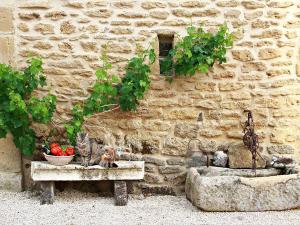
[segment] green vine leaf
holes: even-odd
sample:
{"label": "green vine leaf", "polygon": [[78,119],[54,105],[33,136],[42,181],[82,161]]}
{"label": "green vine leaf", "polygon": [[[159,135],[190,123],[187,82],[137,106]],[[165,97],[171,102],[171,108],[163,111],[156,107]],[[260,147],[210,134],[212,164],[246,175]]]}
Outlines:
{"label": "green vine leaf", "polygon": [[226,62],[226,53],[228,48],[232,47],[233,43],[233,37],[232,33],[229,33],[227,26],[225,24],[220,26],[217,33],[215,34],[209,32],[205,32],[202,27],[198,28],[192,26],[187,28],[187,36],[183,37],[176,45],[174,49],[170,50],[168,55],[161,63],[161,70],[164,75],[172,75],[174,70],[176,76],[193,76],[197,72],[204,73],[208,72],[209,68],[213,66],[216,61],[220,64]]}

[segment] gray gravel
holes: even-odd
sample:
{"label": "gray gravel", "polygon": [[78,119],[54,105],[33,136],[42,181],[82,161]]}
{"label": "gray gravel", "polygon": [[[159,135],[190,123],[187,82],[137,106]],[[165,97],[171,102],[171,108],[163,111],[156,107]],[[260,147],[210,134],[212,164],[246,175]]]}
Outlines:
{"label": "gray gravel", "polygon": [[33,224],[40,225],[48,224],[55,225],[85,225],[94,224],[117,225],[126,224],[130,225],[141,224],[149,225],[153,224],[170,225],[178,224],[217,225],[219,224],[224,225],[249,225],[253,224],[266,225],[300,225],[300,210],[281,212],[243,213],[213,213],[203,212],[191,205],[184,196],[179,197],[171,196],[156,196],[148,197],[143,199],[131,198],[128,205],[123,207],[114,206],[113,198],[109,198],[99,197],[97,194],[72,191],[57,193],[54,205],[40,205],[38,197],[28,192],[16,193],[0,191],[0,225],[17,225],[22,224],[29,225]]}

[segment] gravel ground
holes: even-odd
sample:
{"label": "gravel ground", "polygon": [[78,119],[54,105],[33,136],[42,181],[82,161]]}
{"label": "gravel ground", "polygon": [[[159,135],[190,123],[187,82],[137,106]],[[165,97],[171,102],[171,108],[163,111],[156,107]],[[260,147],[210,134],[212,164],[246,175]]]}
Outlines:
{"label": "gravel ground", "polygon": [[191,205],[184,196],[179,197],[171,196],[156,196],[148,197],[143,199],[131,198],[127,206],[120,207],[114,206],[114,202],[113,198],[99,197],[97,194],[72,191],[57,193],[54,205],[40,205],[38,196],[33,196],[28,192],[16,193],[0,191],[0,225],[17,225],[22,224],[29,225],[33,224],[40,225],[44,225],[48,224],[55,225],[87,225],[92,224],[99,225],[103,224],[108,225],[120,225],[124,224],[133,225],[150,225],[154,224],[169,225],[179,224],[216,225],[220,224],[223,225],[249,225],[253,224],[266,225],[300,225],[300,210],[281,212],[243,213],[213,213],[203,212]]}

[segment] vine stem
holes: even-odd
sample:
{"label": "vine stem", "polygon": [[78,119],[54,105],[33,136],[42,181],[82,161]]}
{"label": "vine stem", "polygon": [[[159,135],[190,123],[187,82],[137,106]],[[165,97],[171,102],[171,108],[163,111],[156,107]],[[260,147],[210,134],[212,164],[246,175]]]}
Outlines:
{"label": "vine stem", "polygon": [[112,109],[97,113],[94,114],[89,117],[89,118],[101,115],[102,114],[116,110],[120,108],[121,107],[117,104],[108,104],[110,105],[106,105],[102,107],[109,106],[116,105],[116,107]]}
{"label": "vine stem", "polygon": [[[109,104],[101,106],[102,108],[107,107],[116,106],[116,107],[109,110],[104,111],[97,113],[96,113],[92,115],[87,117],[89,118],[101,115],[102,114],[116,110],[120,108],[119,104]],[[64,120],[58,113],[56,116],[57,117],[61,120],[60,121],[59,123],[54,123],[53,119],[51,122],[51,125],[53,125],[53,127],[58,127],[60,123],[61,124],[65,124],[67,121],[68,120]]]}

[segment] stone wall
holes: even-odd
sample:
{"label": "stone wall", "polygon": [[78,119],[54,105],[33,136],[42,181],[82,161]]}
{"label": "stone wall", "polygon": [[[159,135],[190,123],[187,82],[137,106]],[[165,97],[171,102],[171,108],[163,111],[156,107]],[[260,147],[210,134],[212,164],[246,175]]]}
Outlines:
{"label": "stone wall", "polygon": [[[21,162],[21,157],[20,153],[13,143],[11,135],[7,135],[7,138],[3,139],[0,139],[0,189],[7,189],[16,191],[20,191],[22,188]],[[14,65],[14,40],[13,1],[5,0],[0,2],[0,63],[5,63],[9,64]]]}
{"label": "stone wall", "polygon": [[[300,74],[299,51],[300,5],[297,0],[281,1],[266,0],[262,1],[221,0],[193,1],[85,1],[43,0],[37,1],[18,1],[14,9],[16,62],[19,67],[25,65],[26,58],[30,55],[41,55],[44,59],[45,72],[52,91],[58,98],[58,114],[54,117],[57,124],[69,118],[72,105],[85,99],[88,94],[88,89],[95,79],[94,70],[101,65],[99,58],[104,44],[109,44],[109,55],[113,65],[112,71],[122,76],[128,59],[135,54],[137,44],[147,47],[153,42],[157,52],[158,43],[157,34],[166,34],[175,33],[175,38],[185,35],[185,29],[191,22],[196,26],[203,24],[207,29],[214,30],[217,25],[227,22],[230,30],[234,32],[236,39],[234,46],[228,53],[228,63],[221,65],[217,65],[206,74],[198,74],[192,78],[176,78],[171,85],[163,77],[159,76],[158,60],[153,67],[151,77],[152,81],[150,90],[136,112],[129,113],[117,112],[93,116],[87,120],[84,127],[93,136],[116,145],[127,145],[131,147],[130,159],[143,159],[147,161],[145,183],[138,183],[145,191],[173,192],[173,186],[180,186],[185,180],[185,156],[189,138],[197,138],[201,140],[200,148],[214,151],[228,143],[241,141],[242,129],[241,125],[246,119],[243,109],[253,110],[258,133],[265,153],[289,153],[300,159],[299,147],[300,87],[298,78]],[[8,46],[0,35],[0,46]],[[278,146],[289,145],[289,152]],[[6,22],[0,29],[10,29]],[[197,121],[199,113],[203,120]]]}

